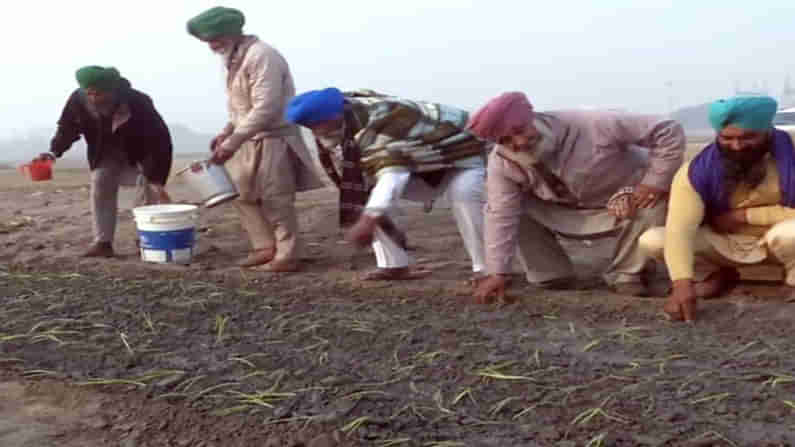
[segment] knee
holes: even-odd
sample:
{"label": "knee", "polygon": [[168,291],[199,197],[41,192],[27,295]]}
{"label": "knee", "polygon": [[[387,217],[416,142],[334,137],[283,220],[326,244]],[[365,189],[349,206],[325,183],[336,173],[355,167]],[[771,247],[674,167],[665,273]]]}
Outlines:
{"label": "knee", "polygon": [[641,208],[637,210],[633,221],[637,224],[643,225],[650,228],[664,225],[667,212],[667,208],[666,204],[662,203],[652,208]]}
{"label": "knee", "polygon": [[646,231],[638,238],[638,248],[648,257],[659,259],[663,258],[665,235],[665,227],[655,227]]}
{"label": "knee", "polygon": [[[771,251],[778,257],[795,258],[795,220],[789,220],[775,225],[765,234],[764,241]],[[780,259],[783,261],[788,261],[791,259]]]}

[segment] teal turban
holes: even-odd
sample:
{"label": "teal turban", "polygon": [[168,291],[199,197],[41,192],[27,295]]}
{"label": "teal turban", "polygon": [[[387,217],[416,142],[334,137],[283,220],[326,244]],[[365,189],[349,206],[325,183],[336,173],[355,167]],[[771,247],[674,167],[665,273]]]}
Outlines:
{"label": "teal turban", "polygon": [[773,98],[766,96],[739,96],[734,98],[718,100],[711,104],[709,112],[709,119],[712,127],[719,132],[730,124],[747,130],[760,131],[766,130],[772,127],[772,123],[778,107],[777,103]]}
{"label": "teal turban", "polygon": [[204,12],[189,20],[187,24],[187,29],[190,34],[203,41],[211,40],[222,36],[226,36],[230,35],[234,36],[242,34],[242,30],[245,23],[245,18],[242,12],[236,9],[221,7],[214,7]]}
{"label": "teal turban", "polygon": [[104,91],[112,91],[117,89],[122,85],[123,79],[117,69],[113,67],[104,67],[92,65],[81,68],[76,72],[76,80],[81,88],[93,88]]}

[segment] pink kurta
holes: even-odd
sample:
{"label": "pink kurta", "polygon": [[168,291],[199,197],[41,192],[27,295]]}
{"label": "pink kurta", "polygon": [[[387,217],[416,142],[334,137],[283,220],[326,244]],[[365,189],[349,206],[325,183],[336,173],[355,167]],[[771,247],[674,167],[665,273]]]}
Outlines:
{"label": "pink kurta", "polygon": [[657,116],[650,116],[603,110],[599,111],[564,111],[536,114],[535,123],[544,138],[534,152],[527,155],[541,162],[548,172],[559,179],[568,191],[561,192],[559,188],[554,188],[532,169],[509,160],[500,154],[506,152],[506,148],[499,148],[491,153],[488,161],[487,182],[488,203],[485,216],[486,263],[489,273],[510,273],[513,256],[516,249],[520,218],[524,213],[523,202],[524,195],[532,195],[546,202],[553,202],[575,211],[603,209],[611,195],[621,188],[640,183],[668,191],[673,177],[682,162],[686,143],[683,129],[677,122]]}

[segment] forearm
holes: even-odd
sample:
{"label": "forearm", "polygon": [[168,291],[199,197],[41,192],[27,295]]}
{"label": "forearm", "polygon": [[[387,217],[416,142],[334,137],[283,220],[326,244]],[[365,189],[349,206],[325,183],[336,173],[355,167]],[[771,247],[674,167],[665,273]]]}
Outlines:
{"label": "forearm", "polygon": [[791,219],[795,219],[795,208],[778,205],[774,205],[772,206],[751,207],[745,210],[745,217],[748,224],[760,226],[770,226]]}
{"label": "forearm", "polygon": [[484,230],[486,265],[487,272],[491,274],[509,274],[512,270],[513,257],[516,250],[517,244],[520,220],[521,216],[517,213],[507,213],[502,210],[493,210],[488,204],[484,214],[485,224]]}
{"label": "forearm", "polygon": [[676,175],[672,185],[671,196],[666,224],[664,252],[665,261],[672,281],[692,279],[694,275],[695,253],[695,241],[699,228],[704,217],[704,204],[697,192],[692,188],[687,173],[689,165],[684,165]]}
{"label": "forearm", "polygon": [[74,142],[80,138],[80,133],[70,127],[60,125],[58,128],[55,135],[52,139],[50,145],[50,152],[57,157],[61,157],[66,151],[70,149]]}

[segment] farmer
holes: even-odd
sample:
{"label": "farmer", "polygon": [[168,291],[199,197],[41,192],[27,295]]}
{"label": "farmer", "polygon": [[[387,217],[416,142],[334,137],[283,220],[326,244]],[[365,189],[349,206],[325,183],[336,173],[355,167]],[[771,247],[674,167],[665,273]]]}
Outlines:
{"label": "farmer", "polygon": [[74,91],[69,98],[58,122],[57,132],[51,142],[50,152],[38,155],[37,160],[54,160],[64,154],[82,136],[86,139],[88,160],[91,172],[91,204],[93,219],[94,242],[82,256],[87,257],[114,257],[113,243],[117,216],[119,186],[137,185],[136,205],[171,202],[164,188],[171,168],[173,148],[169,131],[149,96],[132,88],[129,82],[113,67],[85,66],[76,72],[76,78],[80,88]]}
{"label": "farmer", "polygon": [[651,256],[665,260],[674,287],[663,309],[674,320],[695,320],[698,300],[716,297],[727,291],[739,278],[737,267],[752,264],[775,264],[783,266],[786,271],[786,285],[795,286],[795,173],[795,149],[788,133],[772,128],[772,122],[777,109],[777,102],[769,97],[736,97],[715,102],[710,106],[709,119],[717,134],[716,140],[677,172],[671,189],[670,208],[665,228],[652,228],[641,237],[640,244]]}
{"label": "farmer", "polygon": [[377,269],[363,276],[363,280],[402,280],[424,276],[429,272],[412,271],[403,236],[394,226],[389,216],[395,211],[400,199],[425,202],[427,207],[436,197],[445,196],[451,204],[453,214],[476,275],[484,269],[482,233],[485,143],[463,130],[468,116],[466,112],[444,105],[408,100],[364,90],[344,94],[335,87],[299,95],[290,102],[287,111],[287,120],[311,129],[317,141],[319,157],[329,176],[340,187],[340,224],[349,227],[346,237],[360,247],[371,243],[376,256]]}
{"label": "farmer", "polygon": [[216,7],[197,15],[186,24],[190,34],[208,44],[210,49],[221,57],[227,76],[226,82],[230,123],[211,141],[212,163],[225,164],[240,195],[235,203],[242,225],[248,233],[252,249],[249,255],[238,264],[242,267],[251,267],[270,272],[291,272],[299,270],[300,243],[295,204],[295,193],[323,187],[313,165],[311,156],[299,133],[299,128],[284,121],[284,108],[296,90],[287,62],[279,52],[255,36],[243,34],[244,15],[236,9]]}
{"label": "farmer", "polygon": [[665,199],[674,173],[681,163],[685,146],[685,135],[680,125],[669,119],[611,111],[583,111],[535,112],[523,92],[504,93],[489,102],[473,116],[467,127],[475,134],[499,144],[489,157],[487,179],[488,202],[485,217],[486,266],[489,276],[481,281],[475,289],[476,302],[485,302],[493,295],[502,296],[512,269],[513,253],[517,251],[528,281],[542,288],[562,289],[573,286],[575,275],[571,261],[558,242],[557,236],[585,239],[618,236],[610,263],[602,277],[618,293],[641,295],[647,293],[644,275],[648,260],[638,249],[637,239],[647,229],[664,223],[666,208]]}

